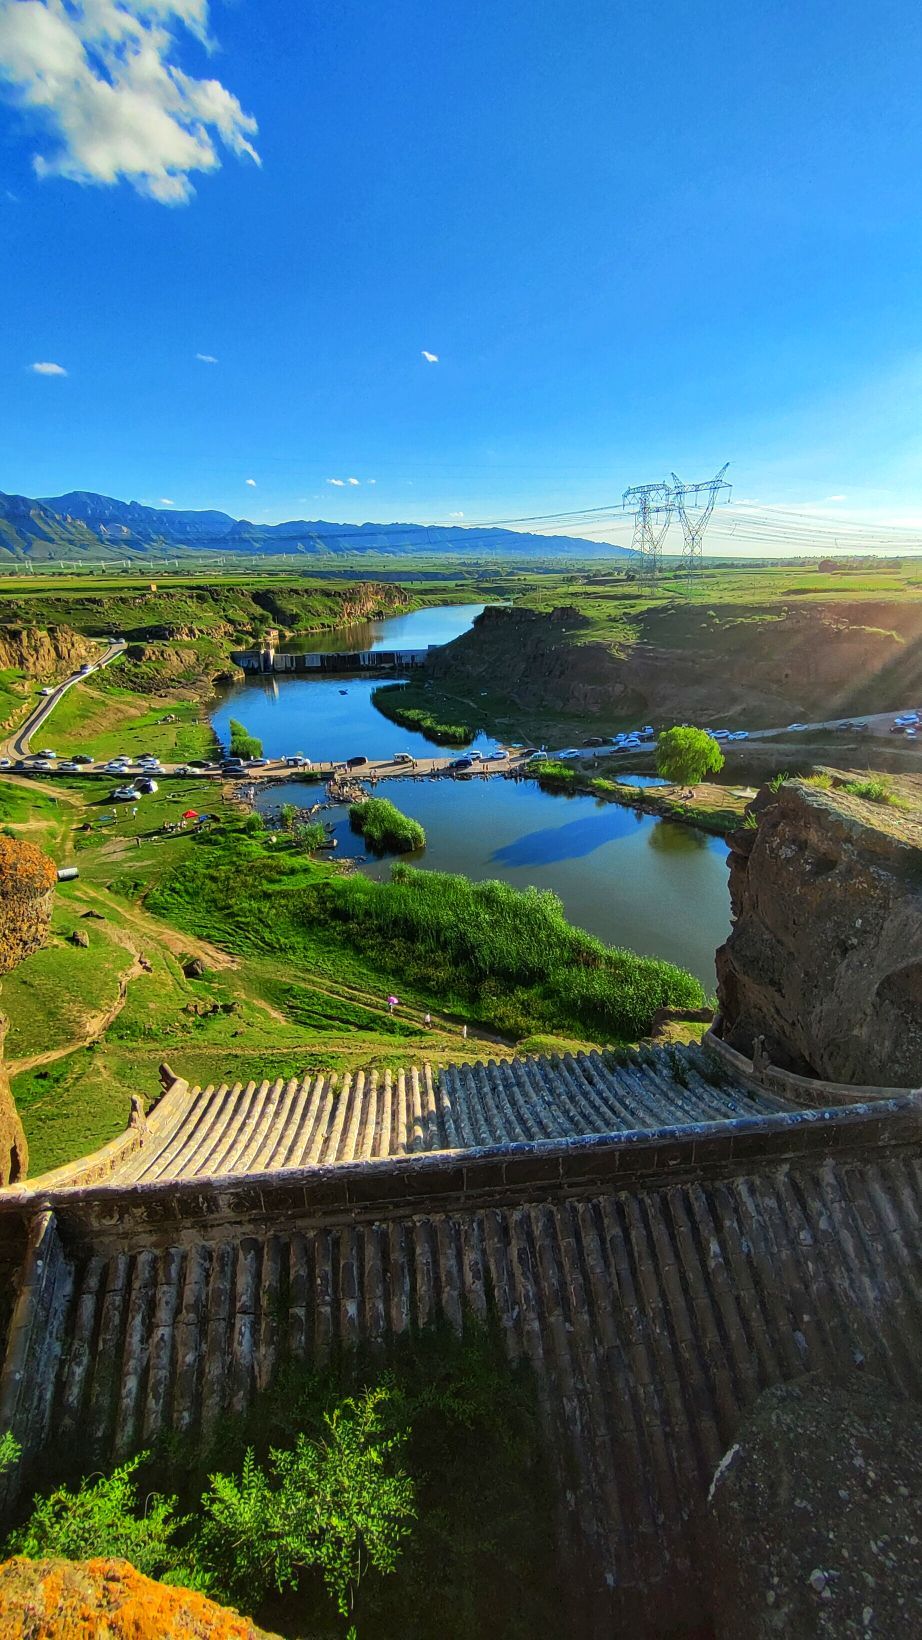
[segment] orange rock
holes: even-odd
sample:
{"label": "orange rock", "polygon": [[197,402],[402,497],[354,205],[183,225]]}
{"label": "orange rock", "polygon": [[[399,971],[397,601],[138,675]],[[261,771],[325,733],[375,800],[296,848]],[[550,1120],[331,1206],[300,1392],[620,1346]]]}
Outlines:
{"label": "orange rock", "polygon": [[95,1559],[87,1561],[37,1560],[15,1557],[0,1565],[0,1640],[279,1640],[236,1613],[193,1591],[164,1585],[139,1573],[129,1562],[118,1559]]}

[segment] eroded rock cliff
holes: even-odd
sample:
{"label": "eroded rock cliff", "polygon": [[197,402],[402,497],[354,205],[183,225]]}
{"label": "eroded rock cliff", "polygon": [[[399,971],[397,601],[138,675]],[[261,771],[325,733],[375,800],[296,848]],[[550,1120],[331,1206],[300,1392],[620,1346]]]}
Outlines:
{"label": "eroded rock cliff", "polygon": [[717,953],[718,998],[725,1041],[748,1055],[760,1034],[772,1062],[797,1072],[860,1085],[915,1086],[922,1084],[922,824],[917,814],[791,780],[774,792],[764,787],[750,807],[758,825],[732,833],[730,858],[731,936]]}
{"label": "eroded rock cliff", "polygon": [[500,689],[520,708],[651,716],[656,721],[699,719],[776,725],[794,717],[889,709],[895,702],[910,704],[922,691],[922,606],[912,603],[794,604],[768,610],[764,605],[703,607],[697,603],[657,604],[624,617],[613,604],[610,624],[595,602],[591,619],[576,607],[544,611],[522,606],[488,608],[470,631],[434,655],[427,664],[432,675],[449,686]]}
{"label": "eroded rock cliff", "polygon": [[0,626],[0,669],[18,669],[37,679],[62,677],[73,671],[85,661],[97,659],[100,653],[98,645],[79,633],[66,626],[51,626],[46,629],[24,626]]}

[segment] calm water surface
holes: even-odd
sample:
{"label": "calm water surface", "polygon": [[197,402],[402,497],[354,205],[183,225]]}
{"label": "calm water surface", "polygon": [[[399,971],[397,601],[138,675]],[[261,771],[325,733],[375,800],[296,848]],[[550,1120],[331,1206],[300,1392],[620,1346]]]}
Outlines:
{"label": "calm water surface", "polygon": [[[563,797],[544,792],[532,783],[495,778],[466,781],[380,780],[374,795],[386,796],[425,827],[428,845],[419,855],[403,856],[421,867],[462,873],[476,880],[499,878],[520,889],[529,886],[551,889],[560,896],[568,919],[609,942],[667,959],[691,970],[711,992],[714,986],[714,951],[730,931],[725,843],[693,828],[589,797]],[[262,792],[257,802],[266,811],[285,799],[309,807],[323,792],[317,785],[294,783]],[[322,817],[333,822],[340,856],[361,856],[367,845],[350,829],[345,809],[331,808]],[[369,860],[364,869],[377,878],[387,878],[394,859]]]}
{"label": "calm water surface", "polygon": [[[211,722],[223,743],[229,742],[229,719],[238,719],[263,742],[265,756],[274,757],[300,752],[317,762],[363,755],[371,759],[386,758],[401,750],[423,757],[444,751],[418,733],[408,731],[384,718],[371,703],[370,694],[379,684],[400,681],[394,678],[340,677],[309,678],[271,675],[242,679],[223,694]],[[446,643],[466,630],[484,607],[481,603],[424,609],[378,623],[305,638],[300,646],[307,652],[335,652],[371,648],[422,647],[430,643]],[[478,733],[470,745],[480,750],[492,749],[497,743],[493,737]]]}
{"label": "calm water surface", "polygon": [[[729,920],[725,845],[720,838],[590,797],[552,796],[532,783],[492,780],[380,781],[376,789],[425,826],[428,847],[411,861],[425,868],[463,873],[476,881],[497,877],[521,889],[531,885],[558,893],[568,919],[611,943],[670,960],[692,970],[710,992],[714,984],[714,950],[727,936]],[[377,680],[365,677],[312,679],[281,677],[242,680],[227,693],[212,717],[216,732],[226,742],[229,717],[240,718],[272,757],[298,751],[318,761],[357,755],[381,759],[402,750],[425,756],[436,750],[425,738],[392,724],[373,708],[370,697]],[[420,610],[382,622],[303,640],[303,648],[330,651],[446,643],[467,629],[483,605],[458,605]],[[285,799],[310,807],[323,793],[316,785],[290,783],[261,792],[258,806],[267,810]],[[333,823],[340,856],[359,857],[365,842],[350,830],[346,810],[334,807],[323,815]],[[378,878],[388,877],[393,859],[368,860],[362,868]],[[480,732],[472,744],[484,751],[497,743]],[[655,776],[625,776],[632,784],[654,784]]]}

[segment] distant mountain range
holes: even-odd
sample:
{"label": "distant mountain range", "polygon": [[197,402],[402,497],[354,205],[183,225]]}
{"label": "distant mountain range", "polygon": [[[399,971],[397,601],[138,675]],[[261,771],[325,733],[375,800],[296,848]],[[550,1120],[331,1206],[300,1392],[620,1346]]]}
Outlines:
{"label": "distant mountain range", "polygon": [[74,491],[60,496],[36,499],[0,492],[0,562],[19,559],[43,562],[58,559],[98,561],[208,552],[221,556],[326,555],[352,556],[365,553],[524,557],[633,557],[630,549],[568,536],[538,535],[489,526],[429,526],[403,523],[354,525],[300,520],[271,525],[258,524],[217,511],[186,511],[150,507],[137,502],[125,502],[91,492]]}

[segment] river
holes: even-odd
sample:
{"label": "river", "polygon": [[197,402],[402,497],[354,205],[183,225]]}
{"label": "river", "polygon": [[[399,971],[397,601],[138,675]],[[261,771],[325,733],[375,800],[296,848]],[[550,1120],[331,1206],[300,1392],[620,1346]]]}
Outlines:
{"label": "river", "polygon": [[[425,826],[428,847],[410,862],[433,869],[460,872],[476,880],[498,877],[521,889],[531,885],[558,893],[570,920],[607,941],[686,966],[711,991],[714,985],[714,951],[730,930],[724,841],[689,827],[586,796],[557,796],[542,791],[532,782],[493,778],[486,780],[384,780],[375,789]],[[302,750],[316,761],[361,754],[374,759],[402,750],[432,754],[432,743],[387,721],[371,705],[372,679],[283,677],[240,681],[224,698],[212,717],[217,734],[227,740],[229,717],[238,718],[263,741],[267,756]],[[446,642],[466,629],[482,605],[423,610],[360,629],[378,647]],[[319,799],[317,785],[292,783],[262,791],[257,802],[266,811],[285,799],[308,807]],[[349,827],[346,810],[337,807],[323,813],[334,824],[338,856],[362,857],[366,845]],[[365,860],[362,869],[379,878],[388,876],[393,859]],[[347,647],[342,635],[319,634],[316,643],[329,651]],[[481,750],[496,745],[490,737],[480,733],[473,744]]]}

